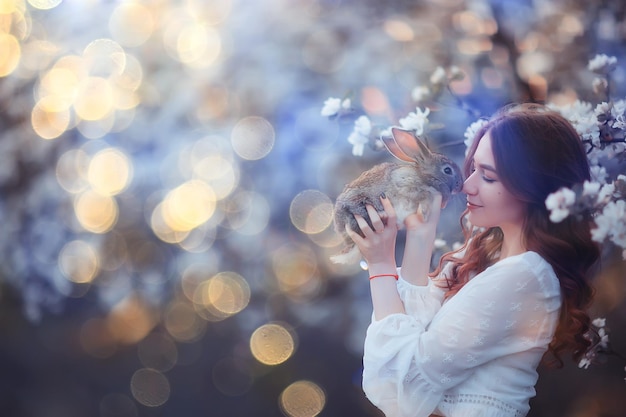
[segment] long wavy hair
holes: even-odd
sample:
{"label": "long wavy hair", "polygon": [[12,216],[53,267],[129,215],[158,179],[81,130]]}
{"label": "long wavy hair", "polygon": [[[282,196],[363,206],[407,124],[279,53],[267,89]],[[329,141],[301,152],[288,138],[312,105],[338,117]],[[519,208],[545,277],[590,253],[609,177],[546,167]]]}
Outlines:
{"label": "long wavy hair", "polygon": [[[488,131],[492,141],[492,149],[500,181],[514,196],[527,205],[523,228],[523,238],[526,249],[540,254],[553,268],[560,282],[563,302],[555,335],[547,350],[550,355],[544,356],[544,362],[559,367],[563,366],[562,353],[571,352],[574,360],[579,360],[591,344],[584,335],[590,329],[590,319],[586,312],[592,300],[593,290],[589,282],[600,255],[598,245],[591,240],[590,232],[591,220],[590,215],[580,217],[570,216],[558,223],[551,223],[545,201],[548,195],[563,187],[569,188],[590,179],[589,163],[581,139],[571,124],[560,114],[543,106],[532,104],[506,106],[495,115],[478,131],[465,161],[464,173],[467,178],[471,173],[471,162],[480,141]],[[464,221],[468,211],[461,214],[461,223],[465,236],[465,244],[460,249],[443,255],[438,267],[430,276],[437,276],[447,262],[452,262],[452,273],[448,280],[446,297],[454,296],[474,275],[481,272],[496,261],[503,241],[502,231],[497,227],[476,231]]]}

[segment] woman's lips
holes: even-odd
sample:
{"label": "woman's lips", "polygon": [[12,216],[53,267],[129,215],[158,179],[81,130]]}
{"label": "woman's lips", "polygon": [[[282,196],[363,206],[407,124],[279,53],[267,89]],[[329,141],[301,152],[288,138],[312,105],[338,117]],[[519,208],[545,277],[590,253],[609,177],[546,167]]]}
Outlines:
{"label": "woman's lips", "polygon": [[471,210],[474,209],[480,208],[483,207],[472,203],[468,201],[467,204],[467,208]]}

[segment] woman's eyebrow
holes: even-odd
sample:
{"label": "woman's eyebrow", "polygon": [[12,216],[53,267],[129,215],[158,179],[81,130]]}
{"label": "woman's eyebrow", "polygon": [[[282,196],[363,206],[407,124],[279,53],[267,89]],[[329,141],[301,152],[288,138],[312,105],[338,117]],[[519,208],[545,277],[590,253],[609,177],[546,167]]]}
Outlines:
{"label": "woman's eyebrow", "polygon": [[485,170],[492,171],[492,172],[497,174],[497,172],[495,168],[489,165],[485,164],[479,164],[479,167]]}
{"label": "woman's eyebrow", "polygon": [[476,160],[474,160],[474,166],[478,166],[480,168],[484,170],[490,171],[497,174],[497,172],[495,168],[490,165],[486,164],[478,164],[477,165]]}

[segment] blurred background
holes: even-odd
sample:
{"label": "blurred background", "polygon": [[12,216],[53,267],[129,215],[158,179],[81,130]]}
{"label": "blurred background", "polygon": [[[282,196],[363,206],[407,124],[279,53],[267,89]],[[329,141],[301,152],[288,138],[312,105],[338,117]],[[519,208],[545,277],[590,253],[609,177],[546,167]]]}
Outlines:
{"label": "blurred background", "polygon": [[[471,123],[510,102],[533,101],[565,105],[578,99],[598,103],[607,98],[594,96],[588,60],[601,53],[619,58],[610,92],[617,99],[626,97],[626,6],[622,0],[401,0],[385,2],[374,0],[135,0],[0,0],[0,415],[4,417],[279,416],[380,416],[360,389],[362,344],[371,313],[367,275],[359,266],[337,266],[328,261],[341,245],[331,226],[332,203],[347,181],[390,156],[370,148],[357,158],[347,141],[354,119],[363,113],[382,126],[392,125],[418,106],[431,108],[430,146],[462,162],[464,131]],[[625,416],[625,361],[608,355],[603,363],[582,370],[569,361],[563,371],[542,369],[530,416]],[[608,249],[597,282],[593,316],[607,318],[613,350],[625,354],[626,273],[620,253]],[[458,218],[466,202],[458,195],[442,214],[438,256],[460,239]],[[427,85],[438,67],[457,67],[464,74],[426,102],[416,103],[413,89]],[[351,98],[355,116],[332,121],[319,114],[328,97]]]}

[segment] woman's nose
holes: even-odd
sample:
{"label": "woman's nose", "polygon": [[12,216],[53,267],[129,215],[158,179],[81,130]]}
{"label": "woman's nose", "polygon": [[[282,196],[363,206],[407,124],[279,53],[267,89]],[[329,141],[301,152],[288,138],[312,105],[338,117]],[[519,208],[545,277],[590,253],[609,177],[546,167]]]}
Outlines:
{"label": "woman's nose", "polygon": [[469,195],[475,195],[476,193],[475,179],[476,175],[476,171],[475,171],[464,181],[463,185],[462,192]]}

